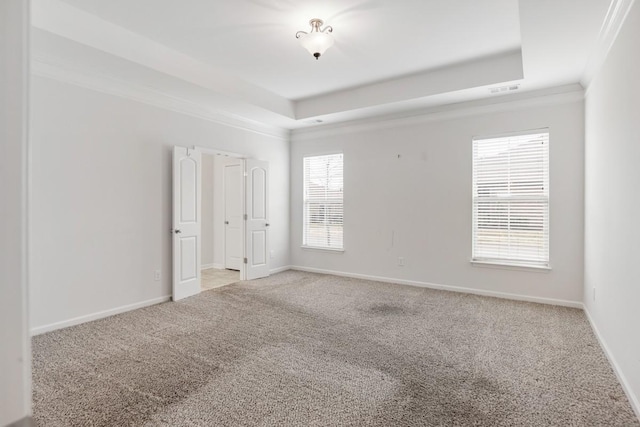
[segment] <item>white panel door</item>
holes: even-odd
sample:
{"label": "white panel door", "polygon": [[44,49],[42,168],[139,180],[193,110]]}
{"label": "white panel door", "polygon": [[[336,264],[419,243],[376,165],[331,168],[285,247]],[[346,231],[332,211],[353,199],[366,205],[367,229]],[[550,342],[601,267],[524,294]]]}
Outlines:
{"label": "white panel door", "polygon": [[243,202],[242,198],[243,180],[243,173],[242,162],[238,160],[238,163],[225,165],[224,172],[224,192],[225,214],[225,269],[241,270],[243,261]]}
{"label": "white panel door", "polygon": [[173,300],[176,301],[199,293],[201,284],[201,186],[201,151],[175,146],[173,157]]}
{"label": "white panel door", "polygon": [[269,248],[268,229],[269,225],[268,218],[268,162],[248,158],[245,162],[246,174],[246,182],[245,203],[247,219],[246,224],[246,241],[245,246],[246,268],[246,279],[249,280],[269,276]]}

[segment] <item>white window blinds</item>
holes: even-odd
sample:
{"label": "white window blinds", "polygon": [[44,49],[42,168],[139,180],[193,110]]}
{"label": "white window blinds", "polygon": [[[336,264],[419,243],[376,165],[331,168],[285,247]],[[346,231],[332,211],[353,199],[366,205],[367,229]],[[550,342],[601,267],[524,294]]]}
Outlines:
{"label": "white window blinds", "polygon": [[543,130],[502,137],[473,139],[473,261],[479,261],[548,267],[549,263],[549,136],[548,131]]}
{"label": "white window blinds", "polygon": [[338,154],[304,157],[304,193],[303,246],[318,248],[338,250],[343,249],[343,154]]}

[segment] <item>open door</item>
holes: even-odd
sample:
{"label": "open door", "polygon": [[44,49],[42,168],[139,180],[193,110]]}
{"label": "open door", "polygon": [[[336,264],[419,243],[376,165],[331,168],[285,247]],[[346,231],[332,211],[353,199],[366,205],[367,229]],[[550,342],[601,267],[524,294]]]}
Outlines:
{"label": "open door", "polygon": [[234,159],[233,164],[224,164],[224,210],[225,214],[224,253],[224,268],[241,271],[243,262],[243,181],[244,171],[242,159]]}
{"label": "open door", "polygon": [[245,159],[245,166],[246,187],[245,196],[246,221],[245,246],[245,279],[250,280],[269,276],[269,248],[268,229],[269,225],[268,214],[268,162],[252,159]]}
{"label": "open door", "polygon": [[176,301],[199,293],[201,285],[201,198],[200,190],[201,182],[201,154],[199,150],[175,146],[173,156],[173,226],[172,230],[173,240],[173,300]]}

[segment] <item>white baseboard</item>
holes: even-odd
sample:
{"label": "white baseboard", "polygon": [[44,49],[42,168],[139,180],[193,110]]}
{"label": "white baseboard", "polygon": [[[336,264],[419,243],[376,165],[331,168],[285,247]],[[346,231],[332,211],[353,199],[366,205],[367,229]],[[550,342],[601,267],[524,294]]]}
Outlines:
{"label": "white baseboard", "polygon": [[31,416],[26,416],[28,417],[23,418],[8,425],[7,427],[35,427],[35,422]]}
{"label": "white baseboard", "polygon": [[225,269],[225,265],[224,264],[214,263],[212,264],[212,268],[219,269]]}
{"label": "white baseboard", "polygon": [[562,306],[583,309],[582,302],[564,300],[530,296],[477,289],[456,286],[435,284],[432,283],[400,279],[367,275],[354,273],[350,273],[298,266],[291,266],[290,269],[309,272],[361,279],[382,282],[420,287],[441,290],[479,295],[514,300]]}
{"label": "white baseboard", "polygon": [[276,274],[285,271],[289,270],[293,267],[289,266],[284,266],[280,267],[273,269],[270,270],[270,274]]}
{"label": "white baseboard", "polygon": [[31,335],[33,336],[60,329],[100,319],[114,315],[137,309],[165,302],[170,300],[172,296],[165,296],[136,303],[122,306],[70,319],[63,321],[36,327],[31,329]]}
{"label": "white baseboard", "polygon": [[598,341],[609,362],[631,405],[637,417],[640,419],[640,402],[638,398],[634,393],[621,369],[596,325],[589,311],[586,306],[583,307],[584,311]]}

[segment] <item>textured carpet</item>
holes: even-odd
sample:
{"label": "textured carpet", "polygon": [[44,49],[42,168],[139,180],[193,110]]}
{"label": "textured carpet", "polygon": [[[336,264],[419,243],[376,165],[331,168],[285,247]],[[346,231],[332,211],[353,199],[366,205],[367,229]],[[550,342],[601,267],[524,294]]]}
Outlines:
{"label": "textured carpet", "polygon": [[33,341],[34,361],[34,414],[39,426],[270,426],[274,425],[311,426],[640,426],[584,315],[580,310],[291,271],[261,280],[233,284],[175,303],[166,303],[35,337]]}

